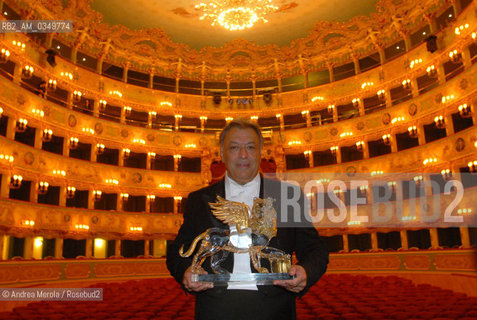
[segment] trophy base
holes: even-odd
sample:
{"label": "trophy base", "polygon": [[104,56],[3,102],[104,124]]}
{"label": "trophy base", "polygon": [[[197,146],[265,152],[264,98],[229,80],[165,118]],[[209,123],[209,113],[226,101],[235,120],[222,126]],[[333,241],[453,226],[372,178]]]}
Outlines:
{"label": "trophy base", "polygon": [[194,274],[190,277],[192,282],[210,282],[214,284],[214,286],[224,286],[230,283],[243,283],[261,285],[272,285],[274,280],[290,280],[295,278],[295,276],[291,276],[287,273],[259,273],[237,274],[232,273],[230,274]]}

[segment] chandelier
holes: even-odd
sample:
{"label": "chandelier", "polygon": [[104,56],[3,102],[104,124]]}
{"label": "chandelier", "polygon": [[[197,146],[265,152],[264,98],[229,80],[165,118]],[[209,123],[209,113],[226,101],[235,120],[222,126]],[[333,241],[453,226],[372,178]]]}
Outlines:
{"label": "chandelier", "polygon": [[202,12],[201,20],[206,19],[212,21],[211,25],[214,26],[218,24],[228,30],[243,30],[251,27],[258,21],[269,22],[265,18],[266,15],[276,11],[279,8],[272,4],[272,0],[211,0],[207,3],[199,3],[194,7]]}

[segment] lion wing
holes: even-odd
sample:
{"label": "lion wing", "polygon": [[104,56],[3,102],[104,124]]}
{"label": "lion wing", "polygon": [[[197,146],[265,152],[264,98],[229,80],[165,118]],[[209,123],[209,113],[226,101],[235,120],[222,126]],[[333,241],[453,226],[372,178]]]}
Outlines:
{"label": "lion wing", "polygon": [[242,203],[227,200],[217,195],[217,201],[209,204],[212,210],[213,215],[221,221],[229,225],[235,224],[239,233],[243,232],[247,228],[249,227],[249,219],[248,206]]}

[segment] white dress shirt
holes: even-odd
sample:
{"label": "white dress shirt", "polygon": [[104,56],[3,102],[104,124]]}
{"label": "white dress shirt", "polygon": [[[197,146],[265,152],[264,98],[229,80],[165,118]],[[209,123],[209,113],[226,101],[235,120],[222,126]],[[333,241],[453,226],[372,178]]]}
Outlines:
{"label": "white dress shirt", "polygon": [[[228,176],[226,172],[225,179],[225,190],[226,200],[244,203],[251,209],[253,205],[254,198],[259,197],[260,187],[260,176],[259,174],[251,181],[243,185],[239,184]],[[234,253],[234,260],[233,273],[251,273],[250,261],[250,257],[248,253]],[[235,246],[241,248],[248,248],[251,244],[251,239],[250,234],[244,233],[239,235],[235,225],[230,225],[230,242]],[[252,283],[233,283],[235,284],[228,283],[228,289],[258,290],[256,284]]]}

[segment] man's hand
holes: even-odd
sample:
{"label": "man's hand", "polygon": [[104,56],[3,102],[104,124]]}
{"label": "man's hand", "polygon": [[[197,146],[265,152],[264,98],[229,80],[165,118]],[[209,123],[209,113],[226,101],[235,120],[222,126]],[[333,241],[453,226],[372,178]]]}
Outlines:
{"label": "man's hand", "polygon": [[305,288],[306,284],[307,277],[305,269],[302,266],[298,265],[292,265],[290,269],[289,274],[292,276],[296,276],[296,278],[289,280],[276,280],[272,283],[275,285],[281,286],[285,288],[287,290],[292,292],[297,293],[301,291]]}
{"label": "man's hand", "polygon": [[[191,281],[192,271],[190,266],[185,272],[183,277],[183,281],[182,282],[186,290],[192,292],[199,292],[208,289],[213,288],[213,283],[207,282],[193,282]],[[206,270],[201,269],[199,273],[200,274],[207,274]]]}

